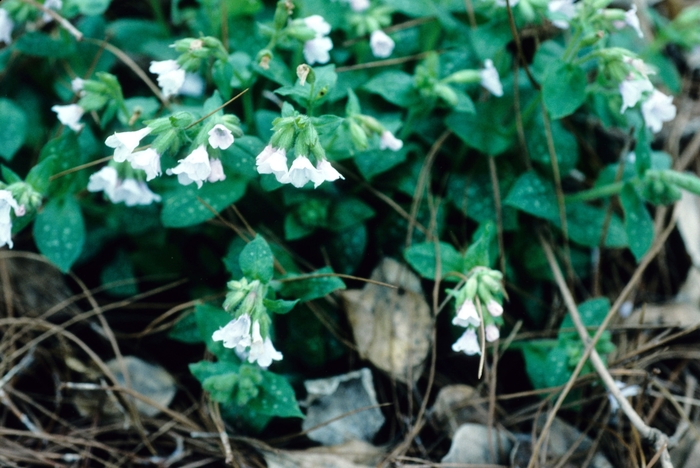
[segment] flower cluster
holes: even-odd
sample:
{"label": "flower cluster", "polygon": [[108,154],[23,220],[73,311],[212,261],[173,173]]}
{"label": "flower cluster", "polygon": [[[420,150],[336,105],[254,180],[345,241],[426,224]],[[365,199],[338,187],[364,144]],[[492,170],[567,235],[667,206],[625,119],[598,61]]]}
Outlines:
{"label": "flower cluster", "polygon": [[[503,276],[500,272],[484,268],[479,268],[473,272],[462,289],[454,293],[457,305],[457,312],[451,324],[466,328],[463,334],[452,346],[453,351],[461,351],[468,355],[481,354],[481,348],[476,330],[483,325],[486,341],[491,342],[497,341],[500,337],[499,326],[502,322],[503,307],[497,298],[503,294],[501,282]],[[482,308],[481,304],[485,304],[486,314]]]}
{"label": "flower cluster", "polygon": [[[161,174],[161,153],[152,147],[139,151],[135,151],[142,139],[153,132],[153,127],[145,127],[139,130],[128,132],[116,132],[105,140],[107,147],[114,148],[114,161],[119,163],[128,162],[133,169],[145,171],[148,182]],[[186,157],[178,162],[177,166],[167,171],[168,174],[176,174],[179,182],[184,186],[195,182],[200,189],[204,181],[213,182],[225,180],[222,162],[217,158],[210,158],[206,148],[206,142],[196,146],[194,150]],[[234,142],[232,131],[224,125],[219,123],[213,126],[207,133],[206,141],[214,149],[225,150]],[[111,171],[107,171],[99,176],[95,173],[94,191],[104,191],[113,202],[125,201],[118,196],[116,200],[111,193],[101,186],[112,187],[112,180],[117,178],[112,176]],[[144,200],[149,199],[141,189],[144,196],[138,200]]]}
{"label": "flower cluster", "polygon": [[55,112],[61,124],[68,127],[75,132],[79,132],[84,126],[84,124],[80,122],[85,111],[79,104],[70,104],[68,105],[55,105],[50,109]]}
{"label": "flower cluster", "polygon": [[111,166],[106,166],[90,176],[87,188],[89,192],[104,192],[108,199],[114,204],[124,202],[126,206],[147,205],[160,201],[161,197],[150,190],[145,182],[132,178],[120,178],[117,169]]}
{"label": "flower cluster", "polygon": [[212,334],[213,341],[221,341],[225,348],[234,348],[239,355],[246,357],[249,363],[256,363],[262,367],[269,367],[272,362],[281,360],[284,355],[275,349],[269,335],[270,319],[264,306],[263,301],[267,292],[267,286],[255,280],[249,282],[245,277],[240,280],[228,282],[228,286],[230,290],[223,305],[227,311],[234,313],[235,318]]}
{"label": "flower cluster", "polygon": [[301,155],[297,156],[289,169],[287,165],[287,158],[285,149],[267,145],[263,150],[256,158],[256,165],[258,173],[263,174],[274,174],[277,181],[284,184],[289,183],[298,188],[302,187],[311,181],[316,189],[323,181],[333,181],[344,178],[330,163],[326,158],[318,161],[315,168],[307,156]]}
{"label": "flower cluster", "polygon": [[673,97],[664,94],[655,88],[647,76],[654,72],[640,59],[634,59],[627,57],[623,60],[628,66],[629,72],[625,78],[621,81],[618,88],[623,101],[620,113],[624,113],[629,108],[633,108],[641,101],[641,110],[646,126],[654,133],[660,132],[664,122],[671,121],[676,115],[676,108],[673,102]]}

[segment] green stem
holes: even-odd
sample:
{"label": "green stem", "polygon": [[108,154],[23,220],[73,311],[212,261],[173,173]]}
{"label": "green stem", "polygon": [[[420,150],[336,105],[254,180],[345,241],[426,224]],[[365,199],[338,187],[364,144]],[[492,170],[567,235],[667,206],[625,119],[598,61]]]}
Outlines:
{"label": "green stem", "polygon": [[620,193],[626,181],[621,181],[587,190],[570,195],[565,196],[566,203],[572,203],[592,200],[611,196]]}
{"label": "green stem", "polygon": [[577,28],[577,29],[562,56],[562,58],[566,63],[574,56],[578,50],[578,45],[580,41],[581,36],[583,32],[581,28]]}

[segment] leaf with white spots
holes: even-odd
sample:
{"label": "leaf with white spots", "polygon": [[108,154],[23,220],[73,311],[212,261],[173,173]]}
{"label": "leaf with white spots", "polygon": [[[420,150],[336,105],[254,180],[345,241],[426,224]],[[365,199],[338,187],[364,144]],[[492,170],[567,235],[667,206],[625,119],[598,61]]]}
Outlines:
{"label": "leaf with white spots", "polygon": [[548,181],[539,176],[535,171],[527,171],[514,184],[504,201],[504,204],[525,212],[536,217],[545,219],[554,222],[559,222],[559,212],[556,200],[556,194],[553,185]]}
{"label": "leaf with white spots", "polygon": [[260,386],[260,393],[258,397],[247,404],[248,408],[262,415],[281,417],[296,417],[303,418],[304,416],[299,408],[294,391],[288,381],[283,377],[268,371],[262,371],[263,380]]}
{"label": "leaf with white spots", "polygon": [[225,180],[213,183],[205,183],[200,190],[195,184],[178,187],[164,196],[163,207],[161,214],[161,221],[165,227],[186,227],[199,224],[210,219],[243,196],[246,186],[246,182],[237,177],[229,177]]}
{"label": "leaf with white spots", "polygon": [[62,271],[67,272],[80,255],[85,241],[85,226],[80,206],[71,196],[49,201],[37,216],[34,226],[33,233],[38,250]]}
{"label": "leaf with white spots", "polygon": [[654,237],[654,228],[653,221],[643,201],[629,182],[624,187],[620,194],[620,200],[625,214],[624,225],[630,248],[637,261],[641,260],[653,243]]}

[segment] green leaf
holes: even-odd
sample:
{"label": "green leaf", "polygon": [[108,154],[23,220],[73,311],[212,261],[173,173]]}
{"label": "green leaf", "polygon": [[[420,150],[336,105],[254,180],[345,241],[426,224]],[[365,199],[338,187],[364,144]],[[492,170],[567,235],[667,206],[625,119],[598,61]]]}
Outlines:
{"label": "green leaf", "polygon": [[[592,327],[601,325],[607,315],[610,308],[610,300],[604,297],[587,300],[583,303],[578,305],[578,310],[582,321],[585,327]],[[573,328],[574,325],[570,315],[566,315],[562,322],[560,329]]]}
{"label": "green leaf", "polygon": [[624,212],[624,226],[630,249],[638,262],[641,260],[653,243],[654,237],[654,228],[653,221],[641,198],[637,193],[632,184],[626,183],[620,194],[620,199]]}
{"label": "green leaf", "polygon": [[[81,149],[76,134],[71,131],[64,131],[61,136],[48,141],[42,149],[39,158],[40,164],[49,158],[55,160],[41,169],[34,168],[29,172],[32,176],[32,181],[36,183],[29,182],[30,176],[28,175],[27,180],[36,190],[46,195],[59,196],[71,191],[72,185],[79,178],[80,174],[76,173],[67,174],[49,183],[49,176],[65,171],[74,167],[81,163]],[[50,168],[54,172],[47,175],[46,170]]]}
{"label": "green leaf", "polygon": [[546,376],[549,370],[547,366],[548,362],[548,354],[557,344],[557,340],[530,340],[518,346],[522,351],[525,362],[525,369],[532,384],[535,389],[547,388]]}
{"label": "green leaf", "polygon": [[341,232],[361,223],[375,215],[375,211],[369,206],[357,198],[352,197],[348,198],[344,198],[334,205],[331,211],[329,219],[327,224],[329,229],[336,232]]}
{"label": "green leaf", "polygon": [[272,279],[274,271],[274,260],[271,249],[267,243],[260,235],[256,235],[255,239],[248,243],[242,251],[239,257],[239,263],[241,270],[246,277],[259,280],[263,283],[267,283]]}
{"label": "green leaf", "polygon": [[502,104],[491,101],[487,103],[476,103],[476,113],[455,112],[449,115],[445,121],[446,125],[468,146],[488,155],[495,156],[504,152],[513,144],[513,137],[504,119],[511,119],[510,110],[505,108]]}
{"label": "green leaf", "polygon": [[231,277],[235,278],[239,278],[243,276],[243,273],[240,267],[239,262],[240,254],[245,246],[247,245],[245,241],[239,237],[235,237],[229,245],[226,255],[222,259],[226,269],[230,274]]}
{"label": "green leaf", "polygon": [[18,182],[22,182],[22,178],[9,168],[1,164],[0,168],[4,182],[9,185]]}
{"label": "green leaf", "polygon": [[286,379],[281,376],[268,371],[262,371],[263,382],[260,385],[260,393],[258,397],[248,402],[247,407],[252,410],[261,415],[281,417],[289,417],[304,418],[303,414],[299,408],[294,390]]}
{"label": "green leaf", "polygon": [[354,160],[357,167],[360,172],[365,179],[369,180],[373,177],[390,169],[405,161],[409,149],[406,145],[398,151],[384,150],[373,150],[359,153],[355,156]]}
{"label": "green leaf", "polygon": [[61,30],[60,39],[55,39],[45,33],[34,31],[23,34],[19,37],[15,46],[16,49],[28,55],[49,58],[60,58],[67,57],[75,53],[75,40],[66,32]]}
{"label": "green leaf", "polygon": [[206,391],[210,393],[212,399],[221,403],[230,403],[234,398],[234,393],[239,381],[239,376],[235,373],[226,373],[228,374],[213,375],[205,379],[202,383],[202,388]]}
{"label": "green leaf", "polygon": [[204,342],[197,325],[195,314],[186,312],[174,325],[168,334],[169,338],[185,343],[191,344],[195,344]]}
{"label": "green leaf", "polygon": [[553,61],[549,63],[542,86],[542,94],[545,106],[551,115],[553,119],[558,119],[571,114],[582,105],[586,98],[586,90],[587,80],[586,75],[581,67],[561,61]]}
{"label": "green leaf", "polygon": [[200,361],[200,362],[189,364],[189,371],[202,383],[209,378],[214,376],[227,374],[228,373],[238,373],[241,365],[230,362],[220,362]]}
{"label": "green leaf", "polygon": [[496,225],[491,221],[487,221],[479,228],[475,234],[475,238],[465,253],[464,257],[462,270],[455,271],[466,272],[477,266],[481,266],[490,267],[492,263],[489,256],[491,244],[495,238],[497,232]]}
{"label": "green leaf", "polygon": [[214,183],[208,183],[198,190],[195,183],[185,186],[179,186],[164,195],[163,208],[161,214],[161,221],[165,227],[184,227],[196,225],[208,220],[243,196],[246,188],[246,182],[239,177],[228,177],[226,180]]}
{"label": "green leaf", "polygon": [[[325,267],[310,273],[299,275],[289,275],[285,277],[280,294],[287,297],[294,297],[303,302],[323,297],[339,289],[345,289],[346,287],[343,281],[336,276],[332,276],[333,272],[330,267]],[[293,278],[299,277],[303,278],[309,276],[320,275],[331,274],[328,276],[322,276],[303,279],[293,280]]]}
{"label": "green leaf", "polygon": [[[432,242],[425,242],[427,243],[414,244],[404,251],[404,257],[409,264],[424,278],[433,280],[436,279],[436,245]],[[448,281],[458,281],[458,277],[453,276],[444,277],[446,273],[452,271],[463,272],[463,258],[456,249],[449,244],[442,242],[438,243],[441,266],[441,270],[440,277]]]}
{"label": "green leaf", "polygon": [[565,385],[570,377],[572,372],[568,365],[569,355],[566,348],[558,346],[548,352],[544,365],[545,372],[544,375],[544,381],[545,387],[553,387]]}
{"label": "green leaf", "polygon": [[348,274],[353,274],[364,258],[364,254],[367,244],[367,230],[364,224],[359,224],[342,231],[331,239],[329,247],[329,255],[332,260],[332,264],[335,270],[341,273]]}
{"label": "green leaf", "polygon": [[255,159],[265,147],[265,143],[256,137],[248,135],[235,139],[234,144],[222,152],[221,160],[223,165],[228,171],[242,176],[248,180],[258,176],[256,168]]}
{"label": "green leaf", "polygon": [[299,301],[297,300],[290,301],[284,300],[276,300],[264,299],[263,304],[270,312],[278,314],[285,314],[291,311],[294,307]]}
{"label": "green leaf", "polygon": [[542,218],[554,222],[559,222],[559,210],[557,205],[556,194],[554,188],[550,182],[542,178],[534,171],[529,171],[522,174],[514,184],[504,201],[504,204],[518,209],[536,217]]}
{"label": "green leaf", "polygon": [[387,71],[376,76],[363,86],[363,89],[371,93],[378,94],[388,101],[400,107],[409,107],[417,102],[417,97],[414,88],[414,81],[412,76],[400,71]]}
{"label": "green leaf", "polygon": [[0,157],[6,160],[10,161],[23,144],[25,142],[27,129],[27,120],[25,112],[18,106],[8,99],[0,99],[0,142],[3,142],[0,146]]}
{"label": "green leaf", "polygon": [[310,234],[314,231],[314,228],[303,225],[299,220],[295,212],[288,212],[285,216],[284,222],[284,226],[285,240],[295,240],[300,239]]}
{"label": "green leaf", "polygon": [[106,11],[110,4],[112,0],[74,0],[74,2],[79,8],[81,14],[88,16],[102,15]]}
{"label": "green leaf", "polygon": [[[566,209],[569,238],[573,241],[582,245],[590,247],[596,247],[599,245],[604,222],[606,215],[606,210],[598,208],[582,203],[576,203],[567,205]],[[615,214],[613,214],[610,221],[605,242],[605,247],[618,248],[627,247],[627,238],[620,218]],[[553,222],[556,226],[562,228],[558,219]]]}
{"label": "green leaf", "polygon": [[81,210],[79,205],[71,196],[50,200],[37,215],[33,230],[35,241],[39,251],[62,271],[67,272],[81,253],[85,239],[85,227]]}

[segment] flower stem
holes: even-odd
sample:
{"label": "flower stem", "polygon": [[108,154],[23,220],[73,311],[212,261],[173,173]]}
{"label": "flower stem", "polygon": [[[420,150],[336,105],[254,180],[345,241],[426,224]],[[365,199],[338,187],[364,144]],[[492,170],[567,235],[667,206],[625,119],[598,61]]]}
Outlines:
{"label": "flower stem", "polygon": [[622,189],[626,181],[620,181],[587,190],[570,195],[565,196],[566,203],[572,203],[592,200],[607,197],[618,194]]}

